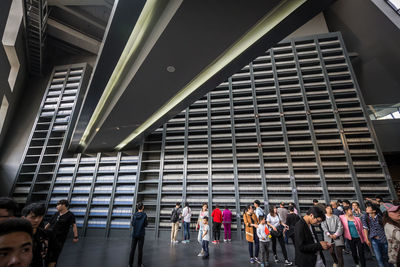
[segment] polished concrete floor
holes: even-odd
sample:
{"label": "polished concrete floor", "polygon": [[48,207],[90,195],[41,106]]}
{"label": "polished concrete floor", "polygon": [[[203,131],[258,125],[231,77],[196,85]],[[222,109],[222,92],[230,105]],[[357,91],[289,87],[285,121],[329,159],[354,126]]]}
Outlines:
{"label": "polished concrete floor", "polygon": [[[210,257],[206,260],[196,256],[201,248],[199,244],[194,240],[194,235],[190,244],[181,244],[171,245],[169,241],[166,237],[156,240],[153,239],[149,236],[145,241],[143,262],[144,266],[188,266],[192,267],[199,266],[260,266],[257,264],[250,264],[249,259],[247,245],[247,241],[232,241],[232,243],[221,243],[217,245],[210,244]],[[90,267],[94,266],[99,267],[105,266],[117,267],[121,266],[126,267],[128,264],[128,259],[130,248],[130,239],[125,237],[108,239],[95,237],[89,237],[85,238],[81,238],[78,243],[74,244],[71,239],[68,239],[60,257],[58,267]],[[374,267],[378,265],[367,253],[367,267]],[[345,255],[345,266],[355,266],[350,255]],[[294,260],[294,247],[290,243],[288,246],[289,259]],[[270,247],[270,266],[284,266],[284,263],[272,264],[272,252]],[[327,267],[331,267],[333,262],[327,253],[326,258],[328,261]],[[278,256],[283,259],[279,250],[278,244]],[[135,260],[135,266],[137,265],[136,258]]]}

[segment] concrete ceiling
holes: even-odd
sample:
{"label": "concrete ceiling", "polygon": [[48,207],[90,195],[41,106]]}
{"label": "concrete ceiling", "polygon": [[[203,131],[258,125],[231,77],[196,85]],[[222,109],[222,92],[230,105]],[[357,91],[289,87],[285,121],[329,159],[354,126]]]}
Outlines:
{"label": "concrete ceiling", "polygon": [[[317,14],[331,3],[331,0],[294,0],[284,1],[276,0],[264,1],[260,0],[248,1],[165,1],[164,5],[155,9],[156,15],[150,23],[151,27],[142,37],[143,41],[132,58],[126,62],[123,69],[118,68],[125,57],[120,58],[131,34],[137,26],[137,22],[146,2],[126,0],[117,2],[111,14],[111,19],[85,99],[70,145],[70,150],[93,151],[109,151],[119,149],[128,149],[136,145],[148,134],[205,94],[256,57],[280,41]],[[194,90],[153,120],[149,120],[156,114],[184,88],[188,88],[194,82],[229,53],[234,46],[246,38],[262,21],[268,21],[270,30],[263,33],[218,68],[216,72],[204,79]],[[293,7],[296,1],[298,5],[285,15],[288,5]],[[175,72],[166,71],[169,66],[174,66]],[[109,97],[104,99],[105,92],[109,92]],[[113,83],[113,90],[107,91]],[[129,138],[136,131],[134,139]]]}

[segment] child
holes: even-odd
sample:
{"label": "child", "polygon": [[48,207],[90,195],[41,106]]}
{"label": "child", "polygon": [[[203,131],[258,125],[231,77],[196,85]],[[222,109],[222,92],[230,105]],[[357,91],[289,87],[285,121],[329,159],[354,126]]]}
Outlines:
{"label": "child", "polygon": [[229,209],[227,205],[225,205],[225,208],[222,214],[223,219],[224,231],[224,242],[231,242],[231,229],[232,217],[232,213]]}
{"label": "child", "polygon": [[269,250],[270,234],[267,224],[266,226],[266,221],[264,216],[259,216],[259,224],[257,230],[257,235],[259,239],[260,243],[261,264],[261,267],[268,266],[269,266],[268,260],[269,256]]}
{"label": "child", "polygon": [[203,231],[202,238],[202,248],[204,252],[203,260],[204,259],[209,257],[209,242],[210,238],[209,231],[208,218],[207,216],[203,218],[203,226],[202,233]]}

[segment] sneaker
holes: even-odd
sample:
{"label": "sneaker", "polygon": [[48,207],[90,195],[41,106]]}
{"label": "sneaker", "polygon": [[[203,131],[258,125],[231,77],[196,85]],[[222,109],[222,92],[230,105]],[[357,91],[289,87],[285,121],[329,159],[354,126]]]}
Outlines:
{"label": "sneaker", "polygon": [[274,255],[274,259],[275,263],[278,263],[279,261],[277,255]]}
{"label": "sneaker", "polygon": [[231,239],[228,239],[228,242],[231,242]]}
{"label": "sneaker", "polygon": [[261,263],[259,259],[256,257],[254,259],[257,263]]}
{"label": "sneaker", "polygon": [[211,242],[214,244],[217,244],[217,241],[215,240]]}
{"label": "sneaker", "polygon": [[197,256],[201,257],[204,256],[204,251],[201,251]]}
{"label": "sneaker", "polygon": [[227,239],[224,239],[225,244],[227,241]]}
{"label": "sneaker", "polygon": [[284,263],[285,265],[286,266],[291,266],[293,263],[287,260],[286,259]]}
{"label": "sneaker", "polygon": [[174,241],[175,245],[176,244],[180,242],[177,240]]}
{"label": "sneaker", "polygon": [[253,258],[251,258],[250,261],[250,263],[254,264],[255,262]]}

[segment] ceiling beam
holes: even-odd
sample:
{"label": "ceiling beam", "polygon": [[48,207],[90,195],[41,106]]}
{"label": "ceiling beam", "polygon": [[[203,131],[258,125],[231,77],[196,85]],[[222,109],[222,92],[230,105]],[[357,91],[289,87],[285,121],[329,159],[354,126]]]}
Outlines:
{"label": "ceiling beam", "polygon": [[47,33],[52,36],[65,42],[80,48],[86,51],[96,54],[98,53],[100,46],[100,42],[86,35],[56,21],[52,19],[48,19],[47,26]]}
{"label": "ceiling beam", "polygon": [[90,24],[104,31],[105,31],[106,27],[106,24],[101,22],[101,21],[90,14],[84,11],[78,11],[70,7],[64,5],[58,4],[55,5],[55,6],[69,13],[77,18],[81,19]]}
{"label": "ceiling beam", "polygon": [[110,9],[112,9],[114,1],[112,0],[61,0],[63,1],[57,0],[48,0],[48,5],[51,6],[52,6],[60,4],[68,6],[105,6],[109,8]]}

